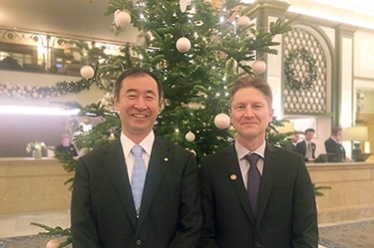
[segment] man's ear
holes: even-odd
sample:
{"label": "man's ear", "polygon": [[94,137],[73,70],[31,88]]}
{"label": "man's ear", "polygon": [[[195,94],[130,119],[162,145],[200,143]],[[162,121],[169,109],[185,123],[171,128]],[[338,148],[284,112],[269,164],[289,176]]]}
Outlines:
{"label": "man's ear", "polygon": [[118,111],[119,111],[118,103],[117,98],[113,98],[114,109]]}
{"label": "man's ear", "polygon": [[165,106],[165,100],[166,99],[162,98],[159,103],[159,114],[164,110]]}

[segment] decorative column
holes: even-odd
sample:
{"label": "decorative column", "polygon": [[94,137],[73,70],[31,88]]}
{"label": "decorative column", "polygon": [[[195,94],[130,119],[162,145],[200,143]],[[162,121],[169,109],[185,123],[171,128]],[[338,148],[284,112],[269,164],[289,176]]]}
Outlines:
{"label": "decorative column", "polygon": [[[354,35],[356,28],[346,25],[341,24],[336,27],[336,32],[335,45],[336,49],[335,58],[337,65],[335,66],[334,77],[336,81],[332,83],[332,113],[335,113],[332,120],[333,125],[340,125],[344,127],[353,126],[352,120],[354,111],[353,106],[353,65]],[[342,114],[344,109],[344,115]]]}

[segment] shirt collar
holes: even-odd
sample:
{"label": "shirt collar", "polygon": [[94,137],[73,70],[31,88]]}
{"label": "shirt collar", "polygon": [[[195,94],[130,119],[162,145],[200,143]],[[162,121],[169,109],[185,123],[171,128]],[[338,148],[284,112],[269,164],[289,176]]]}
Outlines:
{"label": "shirt collar", "polygon": [[[153,130],[138,144],[144,149],[148,156],[150,156],[152,150],[153,142],[154,144],[155,136]],[[120,139],[124,154],[125,154],[125,158],[126,157],[130,154],[131,150],[135,144],[132,140],[127,137],[122,131]]]}
{"label": "shirt collar", "polygon": [[235,148],[237,152],[237,155],[239,160],[244,158],[247,155],[251,153],[255,153],[259,155],[263,158],[264,158],[264,154],[266,146],[266,144],[265,139],[262,144],[255,150],[254,151],[250,151],[248,150],[244,147],[238,142],[236,140],[235,144]]}

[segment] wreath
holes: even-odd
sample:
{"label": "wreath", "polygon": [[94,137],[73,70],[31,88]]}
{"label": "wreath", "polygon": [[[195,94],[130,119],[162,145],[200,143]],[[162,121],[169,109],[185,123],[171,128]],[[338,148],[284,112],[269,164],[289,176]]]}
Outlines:
{"label": "wreath", "polygon": [[[298,49],[291,51],[287,58],[285,62],[285,68],[284,70],[286,78],[286,83],[289,88],[296,90],[305,89],[309,89],[313,86],[313,82],[316,80],[317,76],[316,68],[316,64],[315,60],[311,55],[306,49],[302,48],[303,49]],[[299,81],[297,75],[292,66],[295,59],[299,58],[300,56],[307,67],[307,76],[303,76],[305,77]]]}

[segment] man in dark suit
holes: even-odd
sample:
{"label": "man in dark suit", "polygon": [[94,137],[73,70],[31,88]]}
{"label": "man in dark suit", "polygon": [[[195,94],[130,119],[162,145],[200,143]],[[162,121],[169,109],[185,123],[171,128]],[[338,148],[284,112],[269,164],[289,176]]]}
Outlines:
{"label": "man in dark suit", "polygon": [[332,136],[324,142],[326,153],[333,153],[332,157],[330,162],[341,162],[346,160],[350,160],[350,159],[346,157],[345,150],[341,143],[342,139],[342,128],[340,127],[333,127],[332,130]]}
{"label": "man in dark suit", "polygon": [[299,138],[299,134],[297,132],[292,138],[288,144],[287,142],[287,146],[286,144],[285,148],[292,151],[297,152],[296,146],[298,142]]}
{"label": "man in dark suit", "polygon": [[297,152],[301,154],[304,158],[306,162],[312,162],[315,160],[315,156],[316,144],[313,142],[312,141],[315,131],[313,128],[307,128],[304,133],[305,139],[297,144],[296,147]]}
{"label": "man in dark suit", "polygon": [[[155,75],[147,70],[139,68],[134,68],[123,73],[117,80],[114,86],[114,105],[120,116],[122,127],[121,138],[101,147],[80,158],[77,165],[73,191],[71,213],[73,244],[74,248],[112,248],[135,247],[153,248],[180,247],[190,248],[195,247],[199,236],[199,230],[202,220],[198,182],[198,172],[195,158],[193,154],[154,135],[153,126],[160,111],[162,92],[162,85]],[[140,147],[140,155],[135,150]],[[139,185],[145,189],[139,191]]]}
{"label": "man in dark suit", "polygon": [[[236,131],[236,140],[233,145],[203,159],[200,174],[200,184],[204,217],[202,229],[201,247],[224,248],[246,248],[261,247],[265,248],[286,247],[311,247],[316,248],[318,244],[318,233],[316,203],[309,175],[302,156],[294,152],[274,146],[265,141],[266,128],[273,118],[272,97],[270,86],[260,77],[252,77],[246,76],[239,79],[232,85],[230,103],[230,120]],[[252,161],[253,157],[259,160]]]}

